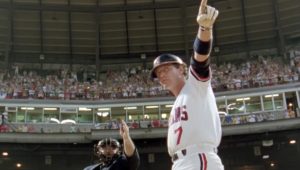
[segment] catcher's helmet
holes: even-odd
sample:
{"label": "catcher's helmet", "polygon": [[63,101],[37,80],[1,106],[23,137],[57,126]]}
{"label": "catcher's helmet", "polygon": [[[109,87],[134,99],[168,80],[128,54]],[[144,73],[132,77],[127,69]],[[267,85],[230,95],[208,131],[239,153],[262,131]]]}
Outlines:
{"label": "catcher's helmet", "polygon": [[174,64],[172,63],[177,64],[175,63],[182,65],[186,65],[182,60],[181,58],[175,55],[171,54],[162,54],[160,55],[155,59],[153,63],[153,67],[150,73],[152,75],[150,75],[152,79],[157,78],[157,76],[155,72],[156,68],[158,68],[160,66],[167,64]]}
{"label": "catcher's helmet", "polygon": [[[97,156],[99,157],[100,161],[101,162],[105,164],[109,164],[112,160],[113,161],[118,158],[121,153],[121,146],[119,142],[115,139],[110,138],[106,138],[101,140],[100,140],[96,146],[95,147],[95,151]],[[112,155],[105,153],[104,150],[106,147],[110,147],[114,150],[116,150],[116,152]]]}

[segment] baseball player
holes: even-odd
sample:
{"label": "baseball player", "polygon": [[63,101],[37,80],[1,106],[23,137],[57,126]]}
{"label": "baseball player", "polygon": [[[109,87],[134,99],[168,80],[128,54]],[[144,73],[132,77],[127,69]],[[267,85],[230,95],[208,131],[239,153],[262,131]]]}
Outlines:
{"label": "baseball player", "polygon": [[[173,161],[172,170],[223,170],[224,167],[217,153],[217,148],[221,139],[221,124],[217,109],[216,102],[211,85],[211,73],[209,57],[212,45],[212,27],[218,15],[218,10],[213,7],[207,5],[207,0],[202,0],[197,18],[199,29],[194,44],[194,55],[191,60],[188,70],[186,70],[186,65],[179,57],[172,54],[163,54],[159,56],[154,60],[151,72],[151,77],[158,80],[161,85],[172,93],[176,98],[169,118],[168,141],[167,139],[168,151]],[[186,80],[186,74],[188,74],[188,78]]]}
{"label": "baseball player", "polygon": [[84,170],[137,170],[139,166],[140,162],[140,158],[137,150],[129,134],[129,128],[126,123],[122,120],[121,122],[120,133],[123,139],[124,149],[124,153],[122,153],[120,144],[116,139],[108,138],[103,139],[98,142],[94,149],[95,149],[95,153],[99,158],[99,163],[84,168]]}

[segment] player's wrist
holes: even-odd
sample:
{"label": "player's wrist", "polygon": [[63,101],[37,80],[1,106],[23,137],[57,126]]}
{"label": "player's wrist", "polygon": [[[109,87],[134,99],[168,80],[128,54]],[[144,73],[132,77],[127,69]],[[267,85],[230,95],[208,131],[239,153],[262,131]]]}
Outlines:
{"label": "player's wrist", "polygon": [[200,30],[203,31],[212,31],[213,27],[211,25],[210,27],[199,25]]}

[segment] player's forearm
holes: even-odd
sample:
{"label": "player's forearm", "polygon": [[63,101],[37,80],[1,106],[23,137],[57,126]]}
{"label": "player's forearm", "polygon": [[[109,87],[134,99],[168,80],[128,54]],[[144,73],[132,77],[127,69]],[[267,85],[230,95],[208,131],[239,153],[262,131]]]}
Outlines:
{"label": "player's forearm", "polygon": [[124,147],[124,151],[126,155],[127,156],[129,157],[133,155],[135,150],[135,146],[130,136],[129,137],[129,133],[128,135],[124,135],[123,140]]}
{"label": "player's forearm", "polygon": [[[211,44],[211,42],[213,39],[212,29],[204,29],[200,27],[202,26],[199,26],[198,32],[197,34],[197,38],[204,43],[209,43],[209,47]],[[210,46],[208,50],[207,48],[208,53],[204,55],[205,54],[200,54],[194,50],[194,56],[197,61],[201,62],[205,61],[209,57],[211,49],[211,48]]]}

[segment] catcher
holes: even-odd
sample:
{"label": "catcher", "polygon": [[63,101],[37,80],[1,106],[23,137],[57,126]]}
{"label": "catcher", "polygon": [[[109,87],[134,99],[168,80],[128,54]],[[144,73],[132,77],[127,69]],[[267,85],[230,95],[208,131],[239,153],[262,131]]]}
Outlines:
{"label": "catcher", "polygon": [[124,152],[121,151],[121,145],[116,139],[108,138],[103,139],[98,142],[94,149],[95,151],[95,155],[97,155],[99,159],[99,163],[84,168],[84,170],[137,170],[139,166],[140,162],[140,158],[137,149],[134,144],[129,134],[129,128],[126,123],[122,120],[121,122],[120,133],[121,137],[123,138]]}

